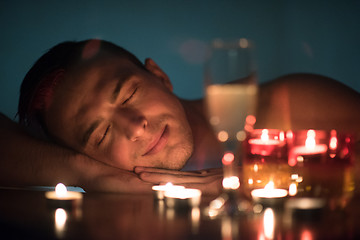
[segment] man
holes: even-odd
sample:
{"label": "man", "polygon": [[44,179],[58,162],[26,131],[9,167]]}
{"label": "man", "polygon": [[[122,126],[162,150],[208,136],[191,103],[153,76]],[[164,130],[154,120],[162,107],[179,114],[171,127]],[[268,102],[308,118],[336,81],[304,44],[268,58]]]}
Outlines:
{"label": "man", "polygon": [[[21,131],[16,124],[2,117],[2,137],[0,150],[2,157],[0,182],[4,185],[52,185],[60,181],[73,185],[81,186],[88,190],[131,192],[148,191],[151,183],[170,181],[200,188],[206,192],[219,191],[221,176],[221,169],[203,170],[199,172],[184,172],[176,171],[184,168],[197,170],[210,167],[219,167],[221,153],[221,149],[205,117],[202,100],[188,101],[177,98],[172,92],[172,86],[168,77],[153,60],[147,59],[144,65],[129,52],[108,42],[96,40],[79,42],[67,42],[54,47],[37,62],[26,76],[22,85],[19,107],[20,122],[37,133],[43,130],[46,141],[34,138]],[[332,128],[358,131],[358,124],[360,117],[357,107],[359,103],[359,94],[338,83],[324,77],[312,75],[291,75],[261,86],[260,93],[258,115],[258,127],[289,129],[309,128],[328,129]],[[323,107],[332,104],[331,112]],[[338,95],[342,97],[334,101]]]}

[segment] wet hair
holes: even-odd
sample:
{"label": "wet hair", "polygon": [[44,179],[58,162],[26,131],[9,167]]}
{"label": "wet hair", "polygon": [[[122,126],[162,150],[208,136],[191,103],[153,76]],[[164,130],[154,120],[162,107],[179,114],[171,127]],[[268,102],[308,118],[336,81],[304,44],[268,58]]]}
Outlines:
{"label": "wet hair", "polygon": [[46,130],[42,115],[51,99],[56,85],[61,79],[61,75],[82,57],[84,58],[86,47],[93,43],[99,44],[100,50],[105,50],[126,58],[141,68],[146,69],[140,60],[131,53],[123,48],[107,41],[92,39],[91,40],[77,41],[69,41],[63,42],[53,47],[38,59],[27,73],[21,85],[17,116],[18,116],[20,124],[28,127],[35,122]]}

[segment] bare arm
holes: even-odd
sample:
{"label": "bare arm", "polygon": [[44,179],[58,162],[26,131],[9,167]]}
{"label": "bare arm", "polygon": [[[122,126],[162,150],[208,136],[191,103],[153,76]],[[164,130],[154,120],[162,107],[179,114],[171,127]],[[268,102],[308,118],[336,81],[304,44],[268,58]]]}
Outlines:
{"label": "bare arm", "polygon": [[66,148],[50,143],[36,139],[30,136],[16,123],[12,121],[0,113],[0,186],[18,186],[16,187],[43,185],[54,185],[59,182],[65,183],[63,184],[83,187],[87,191],[133,192],[150,192],[150,184],[141,181],[135,173],[119,169],[109,166]]}

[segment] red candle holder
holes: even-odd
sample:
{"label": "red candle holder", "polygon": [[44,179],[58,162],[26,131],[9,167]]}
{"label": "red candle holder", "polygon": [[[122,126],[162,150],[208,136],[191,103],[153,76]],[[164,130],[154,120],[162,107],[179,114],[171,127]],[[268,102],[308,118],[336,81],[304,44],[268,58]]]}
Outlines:
{"label": "red candle holder", "polygon": [[273,129],[256,129],[247,135],[246,141],[244,143],[244,151],[245,155],[243,163],[243,188],[248,196],[252,190],[264,188],[269,182],[273,182],[276,188],[283,188],[287,189],[289,185],[290,173],[291,168],[287,163],[287,152],[286,135],[284,131]]}
{"label": "red candle holder", "polygon": [[294,195],[297,197],[309,197],[326,199],[331,207],[345,206],[352,197],[355,186],[354,173],[354,164],[355,160],[354,149],[354,138],[352,134],[338,132],[334,130],[329,131],[311,130],[291,131],[287,132],[286,136],[286,140],[288,148],[288,164],[291,168],[292,184],[296,186],[297,190]]}
{"label": "red candle holder", "polygon": [[245,145],[247,158],[261,157],[282,158],[286,153],[286,145],[285,132],[283,131],[272,129],[257,129],[249,133],[246,140]]}

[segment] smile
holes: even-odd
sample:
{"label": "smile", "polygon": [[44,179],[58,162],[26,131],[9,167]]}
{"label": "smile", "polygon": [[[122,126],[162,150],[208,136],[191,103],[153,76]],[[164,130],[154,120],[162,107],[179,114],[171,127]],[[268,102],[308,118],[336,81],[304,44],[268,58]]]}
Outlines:
{"label": "smile", "polygon": [[153,155],[159,152],[164,148],[167,143],[169,135],[169,130],[167,125],[166,125],[163,130],[159,137],[154,140],[149,146],[149,147],[145,154],[142,156]]}

